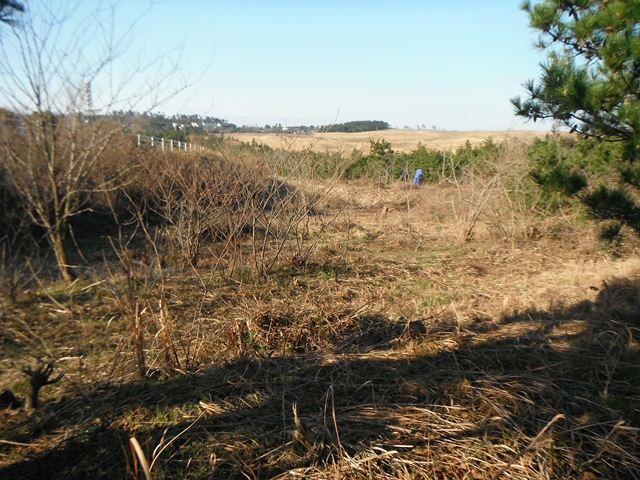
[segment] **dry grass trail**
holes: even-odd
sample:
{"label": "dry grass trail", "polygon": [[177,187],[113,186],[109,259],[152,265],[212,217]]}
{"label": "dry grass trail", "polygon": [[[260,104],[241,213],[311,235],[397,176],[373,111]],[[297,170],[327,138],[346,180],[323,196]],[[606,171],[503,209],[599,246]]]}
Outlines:
{"label": "dry grass trail", "polygon": [[342,213],[353,225],[351,229],[342,228],[335,235],[346,235],[352,239],[359,238],[367,242],[368,251],[387,257],[398,255],[401,262],[410,262],[433,257],[454,258],[460,256],[460,263],[468,265],[459,270],[452,269],[450,280],[456,278],[462,283],[479,283],[472,280],[476,275],[466,276],[467,271],[480,270],[485,288],[521,301],[516,307],[527,306],[526,299],[533,305],[546,306],[563,298],[566,303],[577,302],[593,297],[591,286],[600,286],[603,279],[615,277],[635,278],[640,269],[640,258],[635,254],[638,243],[634,238],[629,238],[626,250],[631,255],[619,257],[607,255],[597,237],[597,229],[590,224],[581,225],[579,220],[560,213],[554,218],[527,219],[510,238],[505,235],[505,229],[491,211],[491,201],[475,228],[474,240],[466,245],[460,241],[460,225],[456,220],[452,206],[459,201],[459,192],[454,185],[425,185],[417,190],[399,182],[389,187],[354,183],[337,185],[325,202],[326,206],[351,205]]}

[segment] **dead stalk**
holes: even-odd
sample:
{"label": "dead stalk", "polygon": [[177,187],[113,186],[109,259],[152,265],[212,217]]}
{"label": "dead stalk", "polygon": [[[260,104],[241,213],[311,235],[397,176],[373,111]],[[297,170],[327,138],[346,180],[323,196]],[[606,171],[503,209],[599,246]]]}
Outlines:
{"label": "dead stalk", "polygon": [[129,441],[131,449],[135,456],[139,461],[146,479],[147,480],[153,480],[153,477],[151,473],[149,463],[138,441],[135,437],[131,437]]}
{"label": "dead stalk", "polygon": [[521,457],[533,447],[553,424],[560,420],[565,418],[565,414],[557,414],[552,420],[548,422],[545,426],[527,446],[509,459],[506,465],[501,468],[492,478],[492,480],[496,480]]}

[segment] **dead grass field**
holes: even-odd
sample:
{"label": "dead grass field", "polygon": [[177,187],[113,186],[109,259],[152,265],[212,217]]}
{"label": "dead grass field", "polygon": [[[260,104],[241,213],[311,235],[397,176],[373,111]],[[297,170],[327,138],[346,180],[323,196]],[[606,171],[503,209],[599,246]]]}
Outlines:
{"label": "dead grass field", "polygon": [[[42,478],[407,479],[411,478],[552,479],[640,478],[640,316],[640,245],[634,237],[614,252],[602,246],[592,225],[568,210],[544,217],[516,208],[506,211],[502,188],[493,190],[468,242],[462,241],[478,188],[445,184],[411,189],[401,182],[387,187],[355,182],[338,184],[317,206],[309,223],[310,235],[324,228],[324,234],[306,263],[285,261],[271,278],[221,282],[203,254],[198,273],[168,268],[162,272],[179,355],[193,360],[191,369],[169,375],[164,370],[165,358],[151,334],[146,347],[153,376],[144,382],[133,378],[133,357],[126,328],[100,283],[88,278],[69,288],[49,284],[49,295],[37,288],[23,292],[17,304],[5,307],[0,316],[0,384],[24,396],[26,385],[20,367],[30,355],[51,356],[66,374],[63,381],[42,391],[43,408],[28,416],[24,411],[0,411],[0,478]],[[129,442],[135,436],[151,466],[147,475]]]}
{"label": "dead grass field", "polygon": [[377,141],[383,139],[391,143],[393,150],[400,152],[408,152],[414,150],[420,142],[430,149],[454,150],[469,141],[472,145],[478,145],[491,137],[496,143],[509,139],[513,140],[530,141],[536,138],[542,138],[550,132],[530,131],[523,130],[503,131],[438,131],[391,129],[377,132],[310,134],[310,135],[272,134],[238,133],[228,136],[249,143],[254,140],[258,143],[264,144],[274,148],[297,149],[301,150],[309,148],[315,151],[337,151],[350,153],[353,149],[368,153],[371,140]]}

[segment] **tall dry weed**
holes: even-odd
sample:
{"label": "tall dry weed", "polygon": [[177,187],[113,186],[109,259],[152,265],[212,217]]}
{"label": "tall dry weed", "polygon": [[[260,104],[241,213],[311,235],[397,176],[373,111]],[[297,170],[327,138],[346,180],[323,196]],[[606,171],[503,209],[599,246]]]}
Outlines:
{"label": "tall dry weed", "polygon": [[499,145],[493,153],[485,154],[471,160],[458,176],[450,165],[447,181],[455,186],[456,196],[450,200],[459,239],[464,242],[470,241],[477,232],[479,223],[483,223],[495,232],[499,239],[514,242],[522,239],[542,237],[553,217],[550,207],[544,203],[540,190],[530,176],[530,165],[526,156],[527,145],[514,141],[508,141]]}

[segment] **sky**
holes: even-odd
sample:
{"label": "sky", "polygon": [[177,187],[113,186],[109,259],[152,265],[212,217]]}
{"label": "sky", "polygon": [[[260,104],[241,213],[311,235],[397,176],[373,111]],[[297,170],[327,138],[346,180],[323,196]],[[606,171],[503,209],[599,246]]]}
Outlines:
{"label": "sky", "polygon": [[[223,0],[167,0],[161,1],[129,0],[113,3],[115,37],[126,36],[126,54],[142,58],[170,57],[179,62],[178,79],[192,85],[155,109],[168,115],[183,113],[222,118],[238,125],[324,125],[359,120],[382,120],[394,127],[422,127],[449,130],[477,130],[550,129],[550,124],[530,123],[514,116],[510,98],[525,94],[523,82],[538,77],[545,55],[533,46],[538,35],[529,28],[527,14],[520,9],[520,0],[340,0]],[[112,3],[82,0],[79,10],[105,9]]]}

